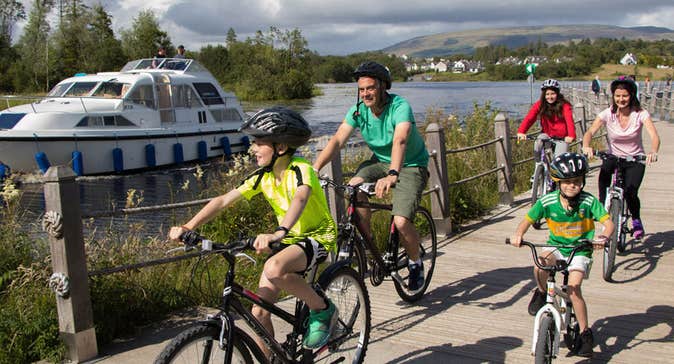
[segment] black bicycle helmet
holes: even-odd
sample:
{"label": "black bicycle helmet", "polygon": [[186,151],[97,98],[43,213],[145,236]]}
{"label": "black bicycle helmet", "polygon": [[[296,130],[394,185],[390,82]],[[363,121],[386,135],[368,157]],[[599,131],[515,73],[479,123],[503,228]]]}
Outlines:
{"label": "black bicycle helmet", "polygon": [[311,135],[311,131],[307,122],[300,114],[290,109],[280,106],[275,106],[270,108],[260,110],[251,117],[241,126],[239,130],[254,137],[273,142],[286,144],[292,148],[297,148],[307,142]]}
{"label": "black bicycle helmet", "polygon": [[587,160],[583,155],[576,153],[571,153],[567,152],[554,158],[550,166],[550,174],[553,180],[557,181],[579,177],[583,177],[587,174],[589,169]]}
{"label": "black bicycle helmet", "polygon": [[613,81],[612,82],[610,86],[611,92],[613,94],[618,86],[618,85],[622,85],[626,88],[630,95],[636,95],[637,91],[637,86],[634,80],[624,76],[622,76],[617,79]]}
{"label": "black bicycle helmet", "polygon": [[557,80],[553,79],[548,79],[544,81],[541,86],[541,90],[543,90],[551,88],[556,89],[558,92],[561,88],[560,84]]}
{"label": "black bicycle helmet", "polygon": [[357,82],[360,77],[366,76],[371,77],[378,79],[385,84],[386,90],[390,89],[392,84],[391,79],[390,73],[387,68],[380,64],[376,62],[372,61],[367,61],[360,64],[356,69],[353,74]]}

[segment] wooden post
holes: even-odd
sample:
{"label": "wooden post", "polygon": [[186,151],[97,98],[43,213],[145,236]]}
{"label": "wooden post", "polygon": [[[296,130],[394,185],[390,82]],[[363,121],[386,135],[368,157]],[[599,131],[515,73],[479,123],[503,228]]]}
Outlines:
{"label": "wooden post", "polygon": [[501,143],[495,144],[497,166],[504,167],[503,173],[498,173],[498,187],[500,199],[500,204],[511,205],[514,201],[513,195],[511,146],[510,137],[509,121],[504,113],[498,113],[495,118],[494,123],[495,137],[501,138]]}
{"label": "wooden post", "polygon": [[[345,207],[344,200],[338,195],[336,193],[334,189],[328,188],[325,192],[329,208],[334,221],[338,224],[345,211]],[[319,174],[328,176],[331,179],[341,184],[343,180],[342,171],[341,156],[341,152],[340,150],[332,160],[320,169]],[[316,154],[319,155],[321,151],[325,148],[324,144],[319,143],[316,147],[317,151]]]}
{"label": "wooden post", "polygon": [[69,167],[61,166],[49,167],[44,177],[44,194],[46,209],[43,225],[49,236],[53,274],[49,285],[55,287],[59,325],[59,332],[68,349],[67,356],[69,360],[78,363],[94,358],[98,355],[89,287],[81,219],[79,190],[75,174]]}
{"label": "wooden post", "polygon": [[587,129],[586,120],[586,114],[585,116],[586,111],[585,106],[582,102],[579,102],[574,105],[573,109],[573,114],[574,120],[579,120],[580,132],[580,136],[581,140],[583,135]]}
{"label": "wooden post", "polygon": [[426,144],[430,154],[428,169],[430,174],[428,186],[434,190],[431,194],[431,214],[436,226],[436,234],[439,236],[450,236],[452,228],[450,213],[449,188],[447,169],[447,155],[445,145],[445,136],[443,127],[437,123],[431,123],[426,127],[425,134]]}

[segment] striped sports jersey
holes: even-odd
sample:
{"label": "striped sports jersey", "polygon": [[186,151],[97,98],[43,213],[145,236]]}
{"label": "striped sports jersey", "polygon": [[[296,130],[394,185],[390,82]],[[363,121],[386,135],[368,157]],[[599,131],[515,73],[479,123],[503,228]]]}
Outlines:
{"label": "striped sports jersey", "polygon": [[[592,240],[594,237],[594,221],[604,222],[610,217],[603,205],[592,194],[582,191],[580,193],[580,203],[577,209],[571,212],[567,211],[562,205],[560,201],[560,192],[558,190],[549,193],[540,198],[529,211],[525,217],[531,224],[545,217],[549,230],[549,235],[548,244],[555,246],[564,245],[577,245],[578,239],[588,239]],[[592,250],[577,251],[577,255],[592,257]],[[572,248],[559,248],[560,252],[566,257],[572,252]]]}

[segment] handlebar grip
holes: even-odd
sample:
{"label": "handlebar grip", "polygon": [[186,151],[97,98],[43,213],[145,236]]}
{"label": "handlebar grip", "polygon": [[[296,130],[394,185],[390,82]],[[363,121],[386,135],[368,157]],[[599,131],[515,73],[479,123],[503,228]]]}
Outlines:
{"label": "handlebar grip", "polygon": [[512,244],[511,243],[510,238],[506,238],[505,240],[505,244],[508,245]]}
{"label": "handlebar grip", "polygon": [[202,239],[202,238],[199,234],[192,230],[188,230],[181,234],[179,238],[180,241],[189,246],[194,246],[198,244]]}

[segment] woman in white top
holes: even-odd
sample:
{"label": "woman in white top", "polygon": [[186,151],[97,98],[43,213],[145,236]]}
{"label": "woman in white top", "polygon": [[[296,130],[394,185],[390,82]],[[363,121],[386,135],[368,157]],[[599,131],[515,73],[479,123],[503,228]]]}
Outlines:
{"label": "woman in white top", "polygon": [[[628,78],[622,77],[610,83],[613,96],[612,106],[600,112],[595,120],[583,137],[583,152],[592,158],[593,152],[590,143],[593,136],[602,126],[606,127],[608,143],[608,152],[618,157],[627,157],[646,154],[646,165],[657,161],[657,154],[660,144],[659,136],[648,111],[641,108],[637,93],[636,83]],[[640,201],[638,197],[638,190],[643,179],[645,168],[644,164],[636,162],[627,162],[624,166],[623,172],[624,180],[624,195],[627,206],[632,217],[633,238],[639,239],[645,235],[640,215]],[[599,177],[599,196],[601,201],[605,201],[606,195],[606,189],[610,186],[612,173],[618,160],[606,160],[602,165]],[[642,133],[645,128],[651,139],[651,151],[646,153],[643,146]]]}

